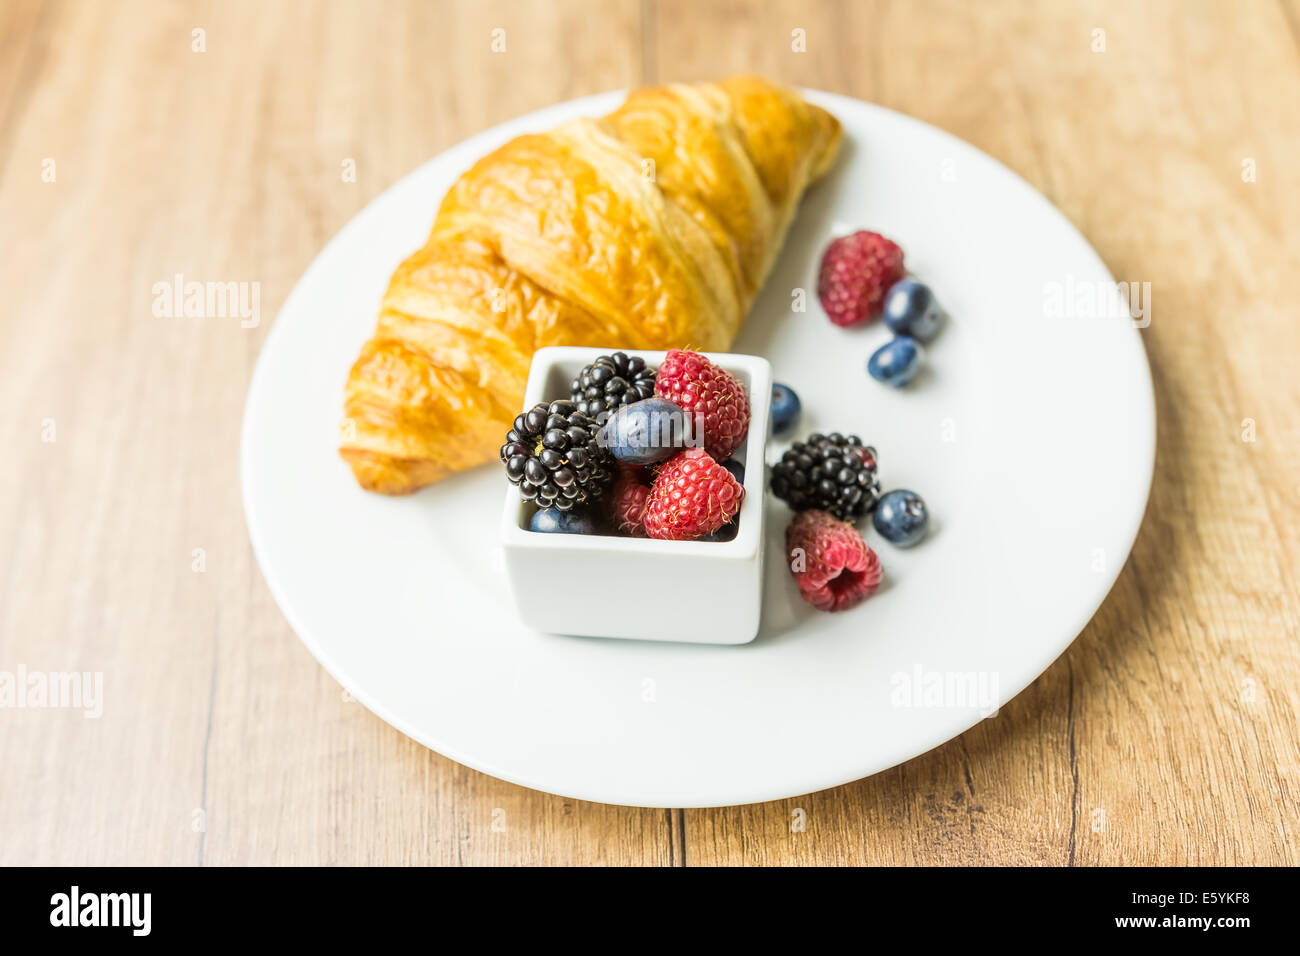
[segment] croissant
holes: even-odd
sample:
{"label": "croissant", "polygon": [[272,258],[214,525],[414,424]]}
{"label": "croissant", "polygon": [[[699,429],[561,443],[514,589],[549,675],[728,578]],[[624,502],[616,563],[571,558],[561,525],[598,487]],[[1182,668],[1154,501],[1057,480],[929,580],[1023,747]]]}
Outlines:
{"label": "croissant", "polygon": [[407,494],[457,471],[492,460],[521,404],[532,354],[541,346],[578,345],[624,349],[688,348],[723,352],[730,346],[780,249],[800,197],[834,161],[841,134],[837,119],[792,92],[754,77],[734,77],[715,84],[673,85],[634,90],[619,109],[600,119],[573,120],[545,134],[520,136],[479,161],[459,179],[442,202],[426,244],[397,267],[383,300],[376,330],[350,371],[345,391],[342,454],[363,488],[388,494]]}

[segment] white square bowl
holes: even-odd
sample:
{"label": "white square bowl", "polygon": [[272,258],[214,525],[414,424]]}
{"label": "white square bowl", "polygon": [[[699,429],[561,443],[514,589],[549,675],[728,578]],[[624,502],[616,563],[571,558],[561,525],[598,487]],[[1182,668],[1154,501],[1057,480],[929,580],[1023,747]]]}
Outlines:
{"label": "white square bowl", "polygon": [[[732,457],[745,465],[744,496],[736,538],[727,542],[657,540],[616,536],[531,532],[528,524],[535,509],[502,477],[506,491],[501,533],[507,571],[518,612],[527,625],[558,634],[712,644],[744,644],[753,640],[758,630],[762,603],[762,572],[764,532],[765,448],[769,430],[772,380],[770,363],[761,357],[729,353],[702,353],[714,363],[737,377],[749,394],[751,417],[746,440]],[[551,347],[538,350],[533,357],[523,408],[569,396],[569,385],[583,367],[611,349],[575,347]],[[656,366],[663,361],[665,351],[628,350]],[[581,602],[572,600],[576,581],[588,588]]]}

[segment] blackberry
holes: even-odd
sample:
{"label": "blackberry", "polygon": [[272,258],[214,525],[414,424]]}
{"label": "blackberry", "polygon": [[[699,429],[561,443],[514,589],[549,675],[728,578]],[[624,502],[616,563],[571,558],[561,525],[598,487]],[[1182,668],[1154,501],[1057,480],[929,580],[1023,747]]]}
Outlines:
{"label": "blackberry", "polygon": [[534,502],[541,508],[553,507],[567,512],[600,497],[611,480],[613,467],[611,453],[598,444],[595,435],[597,422],[576,408],[574,401],[558,400],[548,404],[542,403],[517,416],[499,453],[509,480],[519,487],[521,498]]}
{"label": "blackberry", "polygon": [[571,384],[571,400],[581,412],[593,418],[624,405],[650,398],[654,395],[655,369],[647,367],[644,359],[639,356],[628,357],[623,351],[598,357],[592,364],[585,366]]}
{"label": "blackberry", "polygon": [[795,510],[822,509],[843,520],[852,522],[874,509],[880,498],[880,485],[876,472],[875,448],[863,445],[858,435],[824,434],[814,433],[805,440],[793,444],[772,468],[771,491]]}

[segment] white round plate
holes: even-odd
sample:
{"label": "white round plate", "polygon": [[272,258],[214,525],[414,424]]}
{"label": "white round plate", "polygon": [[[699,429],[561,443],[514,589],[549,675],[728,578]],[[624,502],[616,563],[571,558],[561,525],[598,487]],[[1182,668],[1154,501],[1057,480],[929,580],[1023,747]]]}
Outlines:
{"label": "white round plate", "polygon": [[[361,492],[336,450],[344,382],[396,264],[423,243],[443,193],[474,160],[511,137],[616,107],[622,94],[607,94],[558,105],[500,125],[434,158],[375,199],[333,239],[302,276],[267,337],[250,387],[242,437],[242,485],[252,543],[270,588],[292,627],[328,671],[363,704],[401,731],[456,761],[509,781],[574,798],[628,805],[690,807],[767,801],[836,786],[893,766],[943,743],[989,715],[1043,672],[1084,627],[1114,582],[1138,531],[1152,475],[1155,441],[1153,389],[1139,332],[1129,317],[1107,314],[1118,298],[1105,265],[1071,224],[1025,182],[976,149],[914,119],[846,97],[809,93],[845,124],[844,149],[833,173],[806,196],[780,260],[733,351],[764,355],[804,401],[801,434],[814,430],[856,432],[877,447],[884,488],[911,488],[926,497],[933,519],[930,537],[909,552],[885,544],[865,520],[863,530],[887,569],[882,591],[849,613],[821,614],[800,602],[781,558],[785,506],[771,499],[763,626],[752,645],[721,647],[563,637],[527,630],[513,613],[497,540],[502,476],[494,466],[462,474],[405,499]],[[865,375],[864,358],[889,337],[882,323],[848,331],[831,326],[816,301],[819,254],[832,235],[859,228],[877,229],[902,244],[910,271],[932,286],[952,318],[928,351],[928,368],[910,387],[893,391]],[[630,612],[659,615],[670,628],[674,608],[645,581],[621,581],[615,568],[603,587],[627,588]]]}

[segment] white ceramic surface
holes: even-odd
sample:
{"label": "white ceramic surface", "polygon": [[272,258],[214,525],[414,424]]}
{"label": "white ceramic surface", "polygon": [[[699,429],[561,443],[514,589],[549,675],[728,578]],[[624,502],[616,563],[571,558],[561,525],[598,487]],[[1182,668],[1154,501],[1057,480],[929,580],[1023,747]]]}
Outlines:
{"label": "white ceramic surface", "polygon": [[[242,484],[252,543],[270,588],[292,627],[330,673],[377,715],[439,752],[497,777],[579,799],[650,806],[704,806],[778,799],[833,786],[888,768],[960,734],[1032,681],[1068,646],[1104,598],[1125,561],[1141,521],[1154,462],[1154,402],[1141,336],[1127,320],[1098,317],[1083,293],[1112,279],[1088,243],[1045,199],[1007,169],[961,141],[910,118],[845,97],[809,94],[841,119],[847,135],[838,167],[805,200],[777,266],[733,351],[764,355],[804,401],[802,428],[856,432],[878,448],[883,486],[912,488],[926,497],[933,519],[929,539],[905,552],[866,532],[887,570],[881,591],[851,613],[823,615],[798,600],[782,562],[768,553],[762,631],[750,645],[723,647],[561,637],[532,632],[510,614],[498,537],[502,491],[495,468],[462,474],[409,498],[387,498],[361,492],[335,452],[343,384],[394,266],[422,243],[441,195],[478,156],[515,135],[613,108],[621,96],[609,94],[555,106],[491,129],[433,159],[378,197],[330,242],[300,280],[267,337],[248,395],[242,444]],[[863,360],[889,333],[879,324],[847,332],[829,325],[815,300],[815,269],[831,235],[859,227],[876,228],[902,243],[910,270],[929,283],[953,318],[928,350],[928,369],[907,389],[892,391],[865,376]],[[789,514],[769,494],[767,547],[776,550]]]}
{"label": "white ceramic surface", "polygon": [[[602,535],[538,534],[527,529],[534,507],[521,501],[517,489],[500,476],[505,498],[500,533],[511,590],[521,621],[540,630],[564,634],[708,644],[743,644],[756,638],[761,617],[764,528],[764,458],[771,401],[771,373],[769,361],[757,356],[705,353],[709,359],[737,377],[750,395],[751,425],[742,447],[734,457],[745,465],[745,496],[736,537],[730,542],[665,541]],[[535,352],[522,408],[568,396],[568,385],[583,367],[608,349],[559,347]],[[556,598],[573,595],[573,581],[608,582],[608,586],[592,585],[581,601]],[[634,353],[656,367],[667,353],[640,349]],[[667,602],[675,609],[671,620],[655,612]]]}

